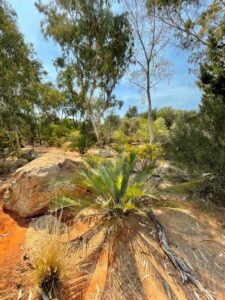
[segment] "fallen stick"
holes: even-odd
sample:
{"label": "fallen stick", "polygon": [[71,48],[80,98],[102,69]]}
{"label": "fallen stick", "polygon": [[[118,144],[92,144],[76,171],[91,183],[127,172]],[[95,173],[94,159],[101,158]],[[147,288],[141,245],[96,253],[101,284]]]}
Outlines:
{"label": "fallen stick", "polygon": [[207,300],[213,300],[215,299],[203,286],[200,281],[193,276],[189,268],[185,262],[181,261],[172,250],[170,246],[169,245],[165,232],[164,228],[162,225],[155,216],[155,215],[152,210],[148,210],[147,212],[147,216],[152,220],[155,226],[159,240],[160,243],[164,251],[173,264],[178,270],[180,272],[181,278],[183,284],[187,283],[191,283],[204,295]]}

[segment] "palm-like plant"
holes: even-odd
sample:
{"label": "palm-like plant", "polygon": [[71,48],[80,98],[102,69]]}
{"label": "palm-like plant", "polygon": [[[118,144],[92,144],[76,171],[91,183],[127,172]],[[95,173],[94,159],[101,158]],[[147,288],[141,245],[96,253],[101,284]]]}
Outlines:
{"label": "palm-like plant", "polygon": [[149,166],[136,173],[133,171],[136,163],[136,157],[134,153],[131,153],[129,157],[121,156],[114,162],[108,160],[94,168],[91,164],[86,164],[84,168],[76,176],[76,182],[79,186],[89,190],[92,194],[92,200],[76,199],[72,199],[65,197],[61,197],[54,200],[54,208],[60,208],[68,206],[76,206],[83,209],[85,206],[92,207],[97,209],[105,214],[114,215],[126,214],[130,212],[143,212],[147,210],[147,206],[148,200],[159,200],[158,196],[158,192],[156,188],[146,181],[146,177],[148,177],[151,170]]}
{"label": "palm-like plant", "polygon": [[[206,297],[206,299],[212,299],[212,298],[197,279],[192,275],[188,266],[174,254],[169,245],[163,227],[154,214],[151,208],[152,200],[157,201],[159,200],[157,190],[149,184],[147,179],[151,170],[150,167],[142,169],[143,170],[135,173],[136,157],[132,152],[129,157],[123,156],[118,157],[115,162],[107,161],[94,167],[90,164],[86,164],[76,177],[76,182],[79,186],[89,190],[91,193],[91,199],[72,199],[65,197],[57,198],[54,202],[54,209],[72,206],[82,209],[86,207],[93,208],[99,213],[107,217],[107,221],[112,220],[115,218],[120,219],[129,214],[140,214],[151,220],[154,224],[158,235],[159,241],[164,251],[173,264],[180,272],[183,283],[190,282],[196,286]],[[89,231],[87,235],[91,235]],[[94,234],[92,230],[92,235]]]}

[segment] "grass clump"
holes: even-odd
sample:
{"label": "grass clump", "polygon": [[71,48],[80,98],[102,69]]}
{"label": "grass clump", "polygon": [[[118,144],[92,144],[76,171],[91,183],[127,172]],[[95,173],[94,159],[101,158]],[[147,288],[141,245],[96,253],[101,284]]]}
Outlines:
{"label": "grass clump", "polygon": [[[29,255],[31,259],[32,263],[34,267],[34,277],[35,285],[37,286],[39,295],[44,299],[63,299],[64,291],[64,285],[71,271],[71,260],[73,253],[69,240],[67,241],[61,239],[60,224],[62,223],[56,220],[53,225],[49,223],[53,221],[49,218],[51,220],[47,222],[44,230],[36,231],[32,239],[32,234],[29,238]],[[62,236],[67,236],[67,233]]]}

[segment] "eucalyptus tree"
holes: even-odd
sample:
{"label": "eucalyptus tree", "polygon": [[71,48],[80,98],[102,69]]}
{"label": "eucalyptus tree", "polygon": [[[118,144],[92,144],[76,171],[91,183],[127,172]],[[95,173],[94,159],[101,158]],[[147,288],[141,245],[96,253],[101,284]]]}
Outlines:
{"label": "eucalyptus tree", "polygon": [[190,51],[190,62],[199,65],[207,56],[205,55],[207,47],[208,31],[211,30],[224,31],[225,2],[222,0],[171,0],[173,1],[159,0],[154,1],[148,0],[147,1],[149,12],[156,10],[158,18],[171,28],[174,34],[175,40],[174,38],[175,44],[183,49]]}
{"label": "eucalyptus tree", "polygon": [[121,102],[117,100],[113,94],[114,88],[124,74],[130,62],[132,54],[132,45],[131,30],[128,18],[126,13],[114,13],[112,10],[108,1],[98,0],[93,0],[89,1],[85,0],[55,0],[46,5],[39,0],[36,4],[39,11],[44,15],[44,19],[42,23],[42,29],[46,38],[51,37],[60,45],[62,52],[62,56],[55,61],[56,65],[59,69],[60,76],[63,81],[63,85],[73,98],[75,105],[73,108],[78,108],[82,114],[85,114],[92,124],[98,141],[100,143],[99,129],[100,117],[110,108],[121,105]]}
{"label": "eucalyptus tree", "polygon": [[36,85],[40,82],[42,69],[41,70],[41,65],[35,58],[31,46],[25,43],[23,36],[18,30],[16,22],[16,14],[14,10],[8,6],[4,0],[0,0],[0,124],[1,128],[5,130],[8,136],[16,136],[17,145],[19,148],[19,136],[21,129],[19,128],[25,124],[31,127],[32,125],[30,116],[34,113],[33,109],[36,96]]}
{"label": "eucalyptus tree", "polygon": [[149,140],[151,145],[154,142],[153,118],[152,113],[152,90],[163,80],[169,76],[169,62],[166,60],[164,51],[168,43],[170,37],[167,31],[167,27],[164,22],[158,19],[156,13],[156,8],[148,11],[145,0],[124,0],[124,4],[125,8],[128,12],[134,38],[134,55],[135,65],[132,69],[130,82],[138,87],[143,92],[147,99],[148,107]]}

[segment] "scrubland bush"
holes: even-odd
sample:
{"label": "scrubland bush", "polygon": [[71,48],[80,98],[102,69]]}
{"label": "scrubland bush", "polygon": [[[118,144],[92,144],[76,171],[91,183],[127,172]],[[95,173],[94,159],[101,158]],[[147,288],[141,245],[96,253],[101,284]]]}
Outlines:
{"label": "scrubland bush", "polygon": [[149,142],[149,132],[148,123],[148,119],[142,118],[140,118],[139,123],[140,124],[139,128],[136,133],[137,138],[142,142],[146,143]]}
{"label": "scrubland bush", "polygon": [[163,118],[165,120],[165,124],[168,129],[170,129],[173,124],[174,123],[178,120],[177,119],[182,112],[181,110],[178,110],[171,107],[163,107],[156,111],[157,118]]}
{"label": "scrubland bush", "polygon": [[164,144],[168,142],[169,136],[169,130],[167,128],[165,121],[165,119],[161,117],[160,117],[156,119],[153,124],[153,127],[155,135],[155,142],[158,143]]}
{"label": "scrubland bush", "polygon": [[217,156],[218,150],[209,136],[202,129],[200,123],[201,121],[200,116],[196,116],[195,120],[182,117],[180,119],[171,129],[170,136],[170,140],[168,150],[168,157],[178,165],[182,168],[186,168],[190,172],[194,174],[199,174],[202,172],[207,172],[214,169],[216,163],[215,158]]}
{"label": "scrubland bush", "polygon": [[225,193],[225,147],[219,147],[214,138],[206,128],[204,124],[205,121],[200,114],[187,118],[182,116],[178,122],[171,127],[170,138],[167,151],[167,157],[175,164],[181,168],[187,170],[192,176],[201,176],[205,173],[210,173],[207,177],[198,192],[201,195],[207,198],[211,198],[214,202],[219,203],[224,205],[224,201]]}
{"label": "scrubland bush", "polygon": [[70,133],[71,129],[70,127],[69,127],[65,124],[50,124],[49,128],[46,129],[44,133],[44,137],[43,138],[47,145],[51,146],[55,146],[59,147],[63,145],[62,144],[66,142]]}
{"label": "scrubland bush", "polygon": [[105,163],[106,162],[106,158],[105,158],[101,156],[90,154],[89,154],[85,156],[85,160],[88,164],[94,168],[100,165]]}
{"label": "scrubland bush", "polygon": [[16,154],[18,150],[17,147],[16,139],[15,135],[9,135],[2,129],[0,129],[0,159],[5,159],[7,155],[12,154]]}
{"label": "scrubland bush", "polygon": [[114,138],[115,143],[113,147],[118,153],[120,153],[124,151],[125,145],[127,142],[128,144],[128,138],[123,132],[120,128],[119,130],[115,131],[113,135],[113,140]]}
{"label": "scrubland bush", "polygon": [[140,126],[139,118],[135,117],[131,117],[133,118],[124,118],[121,123],[121,131],[129,138],[134,139],[135,137],[135,135]]}
{"label": "scrubland bush", "polygon": [[118,130],[119,127],[121,122],[120,117],[119,115],[116,115],[112,113],[113,114],[108,115],[104,122],[104,123],[101,127],[101,137],[104,143],[109,143],[113,142],[113,136],[115,131]]}
{"label": "scrubland bush", "polygon": [[154,166],[157,160],[161,159],[163,157],[164,153],[164,152],[163,148],[159,145],[153,144],[154,145],[147,144],[136,146],[128,145],[128,143],[125,147],[125,150],[128,155],[130,155],[130,153],[135,153],[137,157],[137,159],[141,165],[141,167],[144,167],[148,165],[150,166]]}
{"label": "scrubland bush", "polygon": [[[120,152],[124,149],[124,145],[128,143],[131,144],[149,143],[149,134],[148,119],[141,117],[133,117],[131,118],[125,118],[121,121],[121,125],[119,129],[114,132],[113,136],[113,140],[116,145],[116,150]],[[155,134],[155,139],[156,143],[164,144],[168,142],[169,132],[166,126],[164,118],[159,118],[153,122],[153,126]]]}

